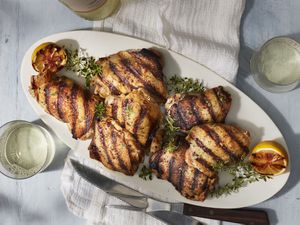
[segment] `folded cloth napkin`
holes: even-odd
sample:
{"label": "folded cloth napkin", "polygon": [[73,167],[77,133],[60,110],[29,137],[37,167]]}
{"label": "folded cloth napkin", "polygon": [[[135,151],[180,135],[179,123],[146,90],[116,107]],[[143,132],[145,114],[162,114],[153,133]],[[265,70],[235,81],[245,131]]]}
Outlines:
{"label": "folded cloth napkin", "polygon": [[[241,16],[243,12],[245,4],[245,0],[216,0],[212,1],[206,0],[123,0],[120,9],[114,16],[102,21],[98,21],[94,23],[94,29],[124,34],[140,38],[158,44],[188,57],[204,65],[230,81],[234,83],[238,67],[239,39],[239,29]],[[162,223],[142,213],[105,208],[105,205],[112,204],[125,204],[113,197],[107,195],[78,176],[70,164],[69,157],[75,158],[85,164],[89,165],[88,160],[81,159],[73,150],[68,155],[61,177],[61,188],[67,204],[70,211],[79,216],[87,219],[87,224],[102,225],[113,225],[117,224],[126,225],[162,225]],[[199,219],[206,224],[219,224],[219,221]]]}

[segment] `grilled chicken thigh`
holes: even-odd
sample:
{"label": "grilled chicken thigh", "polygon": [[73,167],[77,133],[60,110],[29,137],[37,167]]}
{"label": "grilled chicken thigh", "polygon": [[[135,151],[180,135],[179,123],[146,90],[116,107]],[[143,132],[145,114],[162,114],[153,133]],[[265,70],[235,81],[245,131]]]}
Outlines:
{"label": "grilled chicken thigh", "polygon": [[210,178],[200,171],[192,166],[188,165],[185,161],[185,155],[186,151],[189,146],[187,143],[182,143],[175,152],[171,153],[166,151],[163,149],[156,152],[150,157],[150,163],[149,161],[150,168],[154,170],[158,177],[162,179],[167,180],[172,183],[176,190],[180,192],[183,196],[189,199],[200,201],[204,201],[208,193],[214,186],[216,182],[216,178]]}
{"label": "grilled chicken thigh", "polygon": [[43,108],[45,111],[53,116],[57,119],[62,121],[66,123],[71,131],[74,138],[84,140],[90,138],[93,133],[93,128],[96,99],[88,92],[83,89],[73,82],[72,80],[65,77],[55,76],[49,77],[47,74],[43,75],[32,76],[31,81],[30,92],[32,95]]}
{"label": "grilled chicken thigh", "polygon": [[249,132],[237,127],[231,125],[219,124],[203,124],[205,125],[196,126],[191,129],[186,139],[190,143],[190,147],[186,152],[186,161],[189,165],[199,169],[202,172],[208,176],[213,177],[216,175],[212,167],[218,162],[226,164],[232,161],[240,160],[249,153],[248,148],[250,144],[250,136]]}
{"label": "grilled chicken thigh", "polygon": [[99,59],[98,62],[102,67],[102,73],[92,78],[91,84],[94,88],[95,93],[104,98],[111,95],[127,94],[140,87],[145,89],[159,102],[165,102],[167,95],[167,89],[163,79],[162,65],[160,61],[161,59],[159,55],[152,50],[146,49],[137,50],[121,51],[115,54]]}
{"label": "grilled chicken thigh", "polygon": [[175,126],[180,127],[180,130],[187,131],[193,127],[193,126],[205,123],[217,123],[224,122],[231,105],[231,97],[229,93],[225,91],[222,85],[214,88],[207,90],[200,94],[176,94],[168,99],[165,105],[166,110],[169,115],[175,121]]}
{"label": "grilled chicken thigh", "polygon": [[118,171],[123,173],[127,175],[134,175],[137,170],[139,165],[142,161],[144,157],[144,153],[142,148],[139,142],[134,138],[132,134],[125,129],[120,126],[116,121],[110,118],[105,119],[95,123],[95,133],[92,142],[89,147],[90,157],[99,161],[106,167],[112,170]]}
{"label": "grilled chicken thigh", "polygon": [[161,118],[161,114],[159,106],[144,89],[137,89],[126,95],[123,94],[118,96],[111,96],[107,97],[105,101],[106,109],[106,115],[116,120],[121,126],[126,128],[129,132],[133,134],[142,145],[146,145],[147,142],[150,135],[156,128]]}

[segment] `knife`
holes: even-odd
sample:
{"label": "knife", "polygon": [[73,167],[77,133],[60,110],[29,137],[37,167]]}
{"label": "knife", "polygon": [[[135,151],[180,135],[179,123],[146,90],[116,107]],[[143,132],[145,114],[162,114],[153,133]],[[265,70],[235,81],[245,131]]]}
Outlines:
{"label": "knife", "polygon": [[197,225],[195,224],[202,224],[191,217],[192,216],[244,224],[249,225],[270,225],[267,213],[261,210],[243,209],[219,209],[204,207],[183,203],[169,203],[156,200],[145,195],[133,189],[108,178],[108,177],[101,175],[98,171],[81,164],[71,158],[71,163],[75,170],[79,175],[90,183],[111,195],[116,197],[134,207],[142,210],[146,213],[168,224],[176,225],[189,224]]}

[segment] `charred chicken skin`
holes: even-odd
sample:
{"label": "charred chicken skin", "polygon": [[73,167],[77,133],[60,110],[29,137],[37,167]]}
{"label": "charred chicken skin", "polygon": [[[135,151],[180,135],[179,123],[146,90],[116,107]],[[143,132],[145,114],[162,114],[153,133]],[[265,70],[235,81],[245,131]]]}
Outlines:
{"label": "charred chicken skin", "polygon": [[193,166],[198,169],[205,174],[210,177],[214,177],[216,174],[212,167],[218,163],[226,164],[231,162],[240,160],[248,154],[249,150],[250,140],[250,136],[249,132],[235,126],[223,124],[203,124],[205,125],[194,126],[190,131],[186,139],[190,145],[190,146],[186,152],[186,161],[189,165]]}
{"label": "charred chicken skin", "polygon": [[151,169],[156,173],[157,177],[169,181],[176,189],[179,192],[185,197],[189,199],[200,201],[204,201],[207,196],[209,192],[214,186],[216,182],[216,178],[210,178],[203,173],[199,170],[192,166],[188,165],[185,161],[185,155],[187,150],[189,146],[187,143],[182,143],[177,149],[176,151],[172,153],[162,149],[158,151],[151,155],[149,163]]}
{"label": "charred chicken skin", "polygon": [[123,127],[133,135],[142,145],[146,145],[149,137],[152,132],[156,129],[158,123],[161,118],[161,114],[159,105],[153,100],[146,90],[142,89],[137,89],[126,95],[112,96],[107,97],[105,101],[106,108],[106,112],[107,116],[111,117],[119,123]]}
{"label": "charred chicken skin", "polygon": [[190,130],[193,126],[202,124],[207,123],[223,123],[229,111],[231,104],[231,97],[229,93],[225,91],[222,85],[214,88],[206,90],[202,93],[198,94],[176,94],[168,99],[165,105],[166,110],[168,114],[175,122],[175,126],[179,127],[181,130],[186,131]]}
{"label": "charred chicken skin", "polygon": [[52,75],[50,79],[48,75],[39,75],[35,76],[32,76],[31,81],[30,92],[32,95],[45,111],[53,116],[57,119],[66,122],[74,138],[84,140],[92,137],[93,129],[95,109],[95,105],[97,101],[90,93],[76,84],[72,80],[62,76],[56,76]]}
{"label": "charred chicken skin", "polygon": [[97,61],[102,68],[102,73],[92,78],[91,84],[94,88],[95,94],[99,94],[103,99],[111,95],[127,94],[136,89],[141,88],[145,89],[154,97],[157,102],[165,102],[167,95],[167,89],[163,79],[163,74],[162,70],[161,59],[157,52],[149,49],[143,49],[139,50],[134,50],[122,51],[104,58],[101,58]]}
{"label": "charred chicken skin", "polygon": [[120,126],[116,121],[110,118],[105,119],[95,123],[95,129],[94,136],[92,142],[89,147],[90,157],[93,159],[100,161],[103,165],[109,169],[123,173],[130,176],[134,175],[137,170],[139,165],[142,161],[144,157],[144,153],[142,148],[139,142],[134,138],[132,134],[125,129]]}

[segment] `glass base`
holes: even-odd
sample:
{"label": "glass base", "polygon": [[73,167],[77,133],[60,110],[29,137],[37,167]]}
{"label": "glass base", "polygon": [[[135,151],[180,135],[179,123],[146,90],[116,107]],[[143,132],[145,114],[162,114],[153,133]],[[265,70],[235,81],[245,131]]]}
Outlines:
{"label": "glass base", "polygon": [[263,74],[261,74],[257,68],[257,55],[258,53],[257,52],[252,55],[250,62],[250,71],[256,83],[262,88],[267,91],[274,93],[282,93],[290,91],[294,89],[298,86],[299,82],[300,81],[296,81],[292,83],[284,85],[275,83],[268,80],[266,76]]}

